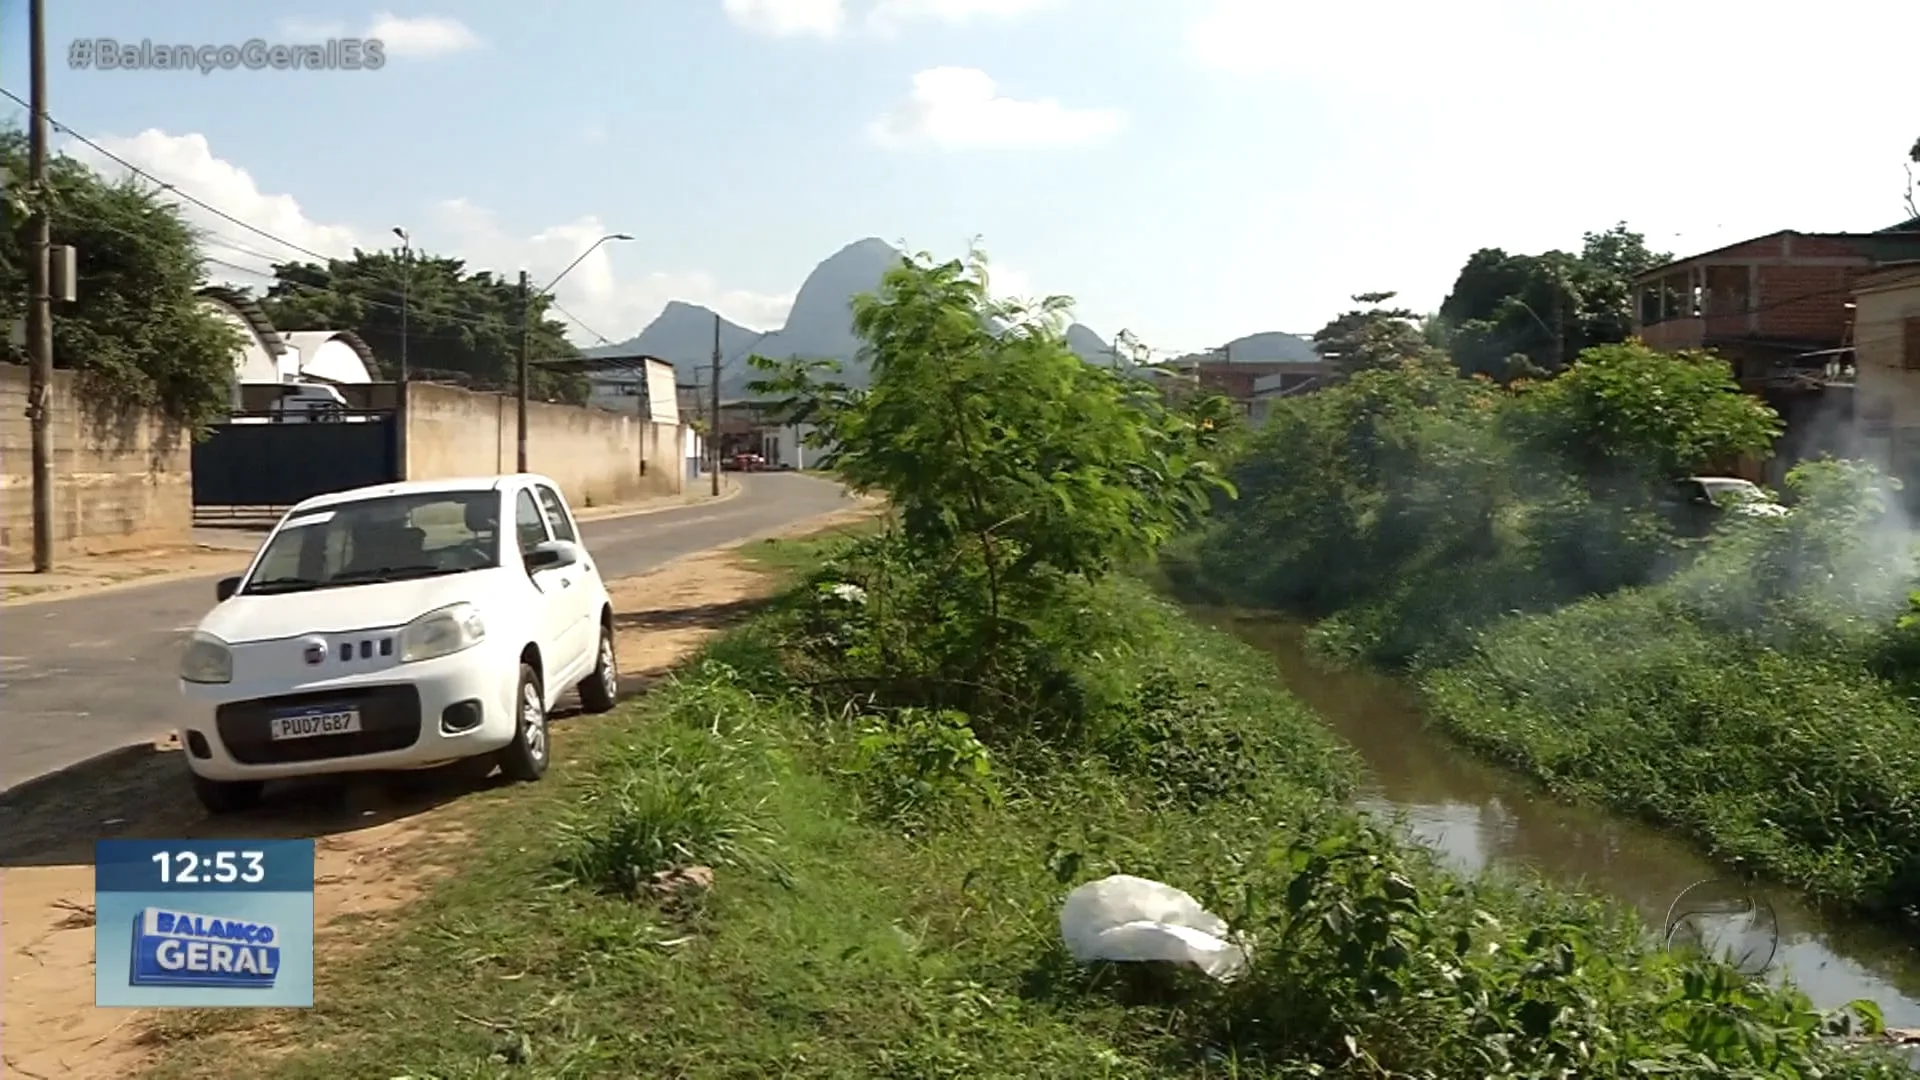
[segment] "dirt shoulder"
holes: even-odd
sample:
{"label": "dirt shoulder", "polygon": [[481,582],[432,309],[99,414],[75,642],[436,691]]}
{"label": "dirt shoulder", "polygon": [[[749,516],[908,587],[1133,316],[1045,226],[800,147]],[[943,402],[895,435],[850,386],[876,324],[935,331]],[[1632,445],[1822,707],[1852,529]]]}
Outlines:
{"label": "dirt shoulder", "polygon": [[[347,784],[285,785],[259,812],[234,819],[207,819],[188,795],[177,745],[169,742],[104,759],[65,778],[54,788],[31,786],[0,803],[0,979],[0,1060],[7,1074],[29,1078],[117,1078],[136,1074],[175,1038],[204,1033],[207,1025],[244,1030],[251,1045],[272,1044],[276,1029],[273,1010],[179,1011],[104,1009],[94,1007],[92,844],[99,838],[180,837],[314,837],[316,842],[317,999],[324,1000],[328,963],[416,898],[459,857],[467,811],[507,789],[432,773],[355,780]],[[609,585],[618,619],[617,640],[628,691],[637,691],[692,653],[704,640],[746,615],[777,579],[741,557],[733,543]],[[861,521],[874,513],[865,508],[811,519],[782,532],[792,537]],[[565,769],[568,728],[582,719],[556,715],[556,769]]]}

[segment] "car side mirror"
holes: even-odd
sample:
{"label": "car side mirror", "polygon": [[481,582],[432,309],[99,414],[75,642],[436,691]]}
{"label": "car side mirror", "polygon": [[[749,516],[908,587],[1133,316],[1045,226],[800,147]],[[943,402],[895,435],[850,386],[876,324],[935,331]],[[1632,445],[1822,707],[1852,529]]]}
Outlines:
{"label": "car side mirror", "polygon": [[580,560],[580,551],[576,544],[563,540],[550,540],[536,546],[524,556],[525,566],[529,573],[561,568],[577,564]]}
{"label": "car side mirror", "polygon": [[217,602],[223,602],[237,593],[243,579],[237,575],[219,580],[216,586]]}

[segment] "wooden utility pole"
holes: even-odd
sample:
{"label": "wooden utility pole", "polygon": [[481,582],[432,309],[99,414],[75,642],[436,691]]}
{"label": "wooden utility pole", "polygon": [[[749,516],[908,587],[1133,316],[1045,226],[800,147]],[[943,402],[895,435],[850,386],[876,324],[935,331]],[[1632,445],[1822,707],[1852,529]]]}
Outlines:
{"label": "wooden utility pole", "polygon": [[45,0],[30,0],[30,71],[29,190],[33,201],[29,262],[29,301],[27,315],[27,343],[30,367],[27,415],[30,423],[31,512],[33,568],[37,574],[53,570],[53,490],[50,405],[53,376],[53,349],[51,315],[51,231],[48,183],[48,123],[45,48]]}
{"label": "wooden utility pole", "polygon": [[721,351],[721,317],[716,313],[714,318],[713,341],[710,374],[710,439],[712,446],[711,454],[713,465],[710,481],[712,496],[717,497],[721,494],[720,467],[720,380],[722,356]]}
{"label": "wooden utility pole", "polygon": [[530,389],[530,341],[531,301],[527,271],[520,270],[518,284],[521,306],[520,311],[521,335],[517,374],[517,472],[528,472],[528,404]]}

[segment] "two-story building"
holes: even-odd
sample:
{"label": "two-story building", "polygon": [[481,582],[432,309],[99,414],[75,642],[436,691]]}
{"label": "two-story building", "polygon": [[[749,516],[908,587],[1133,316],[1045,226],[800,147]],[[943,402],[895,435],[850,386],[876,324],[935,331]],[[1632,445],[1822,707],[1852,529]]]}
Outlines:
{"label": "two-story building", "polygon": [[1763,477],[1774,484],[1794,462],[1823,452],[1855,454],[1852,345],[1855,282],[1884,265],[1920,258],[1920,222],[1911,221],[1872,233],[1806,233],[1786,230],[1655,267],[1635,279],[1635,335],[1661,350],[1710,349],[1730,361],[1742,385],[1780,411],[1787,429]]}

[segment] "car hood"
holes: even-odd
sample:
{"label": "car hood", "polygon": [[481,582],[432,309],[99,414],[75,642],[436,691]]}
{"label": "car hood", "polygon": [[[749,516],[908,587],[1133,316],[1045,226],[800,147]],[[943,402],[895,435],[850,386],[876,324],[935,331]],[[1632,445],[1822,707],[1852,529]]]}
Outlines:
{"label": "car hood", "polygon": [[1778,503],[1762,500],[1747,500],[1735,504],[1732,508],[1734,513],[1752,517],[1783,517],[1789,513],[1788,508]]}
{"label": "car hood", "polygon": [[219,604],[201,620],[198,629],[231,644],[287,638],[305,634],[341,632],[399,626],[440,607],[485,596],[489,578],[504,572],[496,568],[422,579],[347,586],[267,595],[238,594]]}

